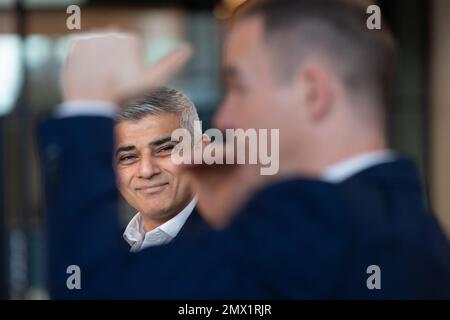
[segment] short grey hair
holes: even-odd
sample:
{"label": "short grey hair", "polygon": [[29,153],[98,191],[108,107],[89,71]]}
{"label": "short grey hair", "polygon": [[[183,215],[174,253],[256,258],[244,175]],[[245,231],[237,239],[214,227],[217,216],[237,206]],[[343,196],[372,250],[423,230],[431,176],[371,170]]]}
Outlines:
{"label": "short grey hair", "polygon": [[157,115],[167,113],[177,114],[180,119],[180,127],[188,130],[192,137],[194,137],[195,125],[195,121],[199,121],[199,117],[194,103],[184,94],[176,89],[165,87],[159,87],[152,89],[143,96],[137,99],[125,103],[115,118],[116,123],[120,123],[126,121],[135,121],[140,120],[149,115]]}

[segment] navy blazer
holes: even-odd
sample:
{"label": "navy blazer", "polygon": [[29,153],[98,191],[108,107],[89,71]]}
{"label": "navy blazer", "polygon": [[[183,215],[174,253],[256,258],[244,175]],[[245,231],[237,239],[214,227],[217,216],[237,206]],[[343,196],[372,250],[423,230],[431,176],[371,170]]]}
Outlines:
{"label": "navy blazer", "polygon": [[204,232],[210,229],[210,228],[198,211],[196,206],[175,238],[174,241],[177,239],[182,239],[186,237],[191,237],[203,232]]}
{"label": "navy blazer", "polygon": [[[315,299],[358,298],[367,299],[390,298],[450,298],[450,244],[425,204],[424,195],[412,163],[404,160],[384,164],[366,170],[339,184],[296,178],[273,185],[257,193],[237,215],[229,227],[219,232],[207,230],[160,247],[152,247],[133,254],[118,249],[118,241],[122,241],[117,220],[117,196],[111,164],[112,154],[112,120],[100,117],[78,117],[46,121],[40,128],[39,136],[43,169],[45,179],[48,244],[49,287],[52,298],[123,299],[211,299],[215,298],[250,299]],[[81,289],[68,289],[66,283],[68,277],[67,268],[71,265],[78,265],[81,270]],[[370,290],[367,285],[368,266],[377,265],[380,271],[381,289]]]}

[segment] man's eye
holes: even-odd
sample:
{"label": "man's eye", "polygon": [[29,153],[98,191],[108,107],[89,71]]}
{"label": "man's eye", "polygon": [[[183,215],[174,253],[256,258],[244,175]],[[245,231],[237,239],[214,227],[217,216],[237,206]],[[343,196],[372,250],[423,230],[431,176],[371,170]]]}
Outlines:
{"label": "man's eye", "polygon": [[134,161],[136,158],[136,156],[130,155],[126,155],[128,156],[124,156],[119,159],[119,162],[124,163],[128,163]]}
{"label": "man's eye", "polygon": [[158,153],[162,153],[170,151],[175,147],[173,145],[169,145],[164,147],[160,149],[159,149]]}

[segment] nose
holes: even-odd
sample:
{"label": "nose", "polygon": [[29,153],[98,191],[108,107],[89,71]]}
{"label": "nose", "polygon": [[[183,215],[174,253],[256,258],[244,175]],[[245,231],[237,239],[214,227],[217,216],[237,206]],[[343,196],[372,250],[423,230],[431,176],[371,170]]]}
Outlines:
{"label": "nose", "polygon": [[233,104],[230,98],[228,96],[222,103],[218,109],[213,119],[213,123],[214,127],[218,129],[223,131],[226,129],[231,129],[235,128],[235,119],[236,115],[233,114]]}
{"label": "nose", "polygon": [[154,176],[160,173],[161,171],[159,167],[156,162],[152,161],[149,157],[145,157],[140,161],[138,171],[138,177],[142,179],[150,179]]}

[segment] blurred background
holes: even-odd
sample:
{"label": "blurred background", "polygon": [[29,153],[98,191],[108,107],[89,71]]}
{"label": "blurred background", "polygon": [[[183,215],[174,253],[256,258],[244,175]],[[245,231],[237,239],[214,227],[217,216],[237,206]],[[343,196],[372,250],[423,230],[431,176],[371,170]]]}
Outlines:
{"label": "blurred background", "polygon": [[[0,0],[0,299],[42,299],[47,297],[45,287],[45,251],[43,213],[43,199],[34,131],[38,120],[49,113],[61,100],[59,77],[61,66],[68,48],[68,40],[79,30],[67,30],[66,21],[70,14],[65,12],[69,5],[78,5],[81,9],[81,31],[113,25],[140,33],[145,42],[147,63],[151,64],[168,51],[184,42],[190,42],[195,49],[195,56],[186,69],[169,84],[186,93],[196,103],[205,130],[210,126],[211,118],[221,99],[222,91],[220,68],[222,42],[227,26],[227,19],[233,9],[246,0],[133,0],[129,1],[73,0]],[[381,0],[369,2],[379,4],[384,16],[390,24],[399,42],[400,66],[393,109],[389,119],[389,137],[392,148],[417,160],[431,206],[450,236],[450,110],[450,0]]]}

